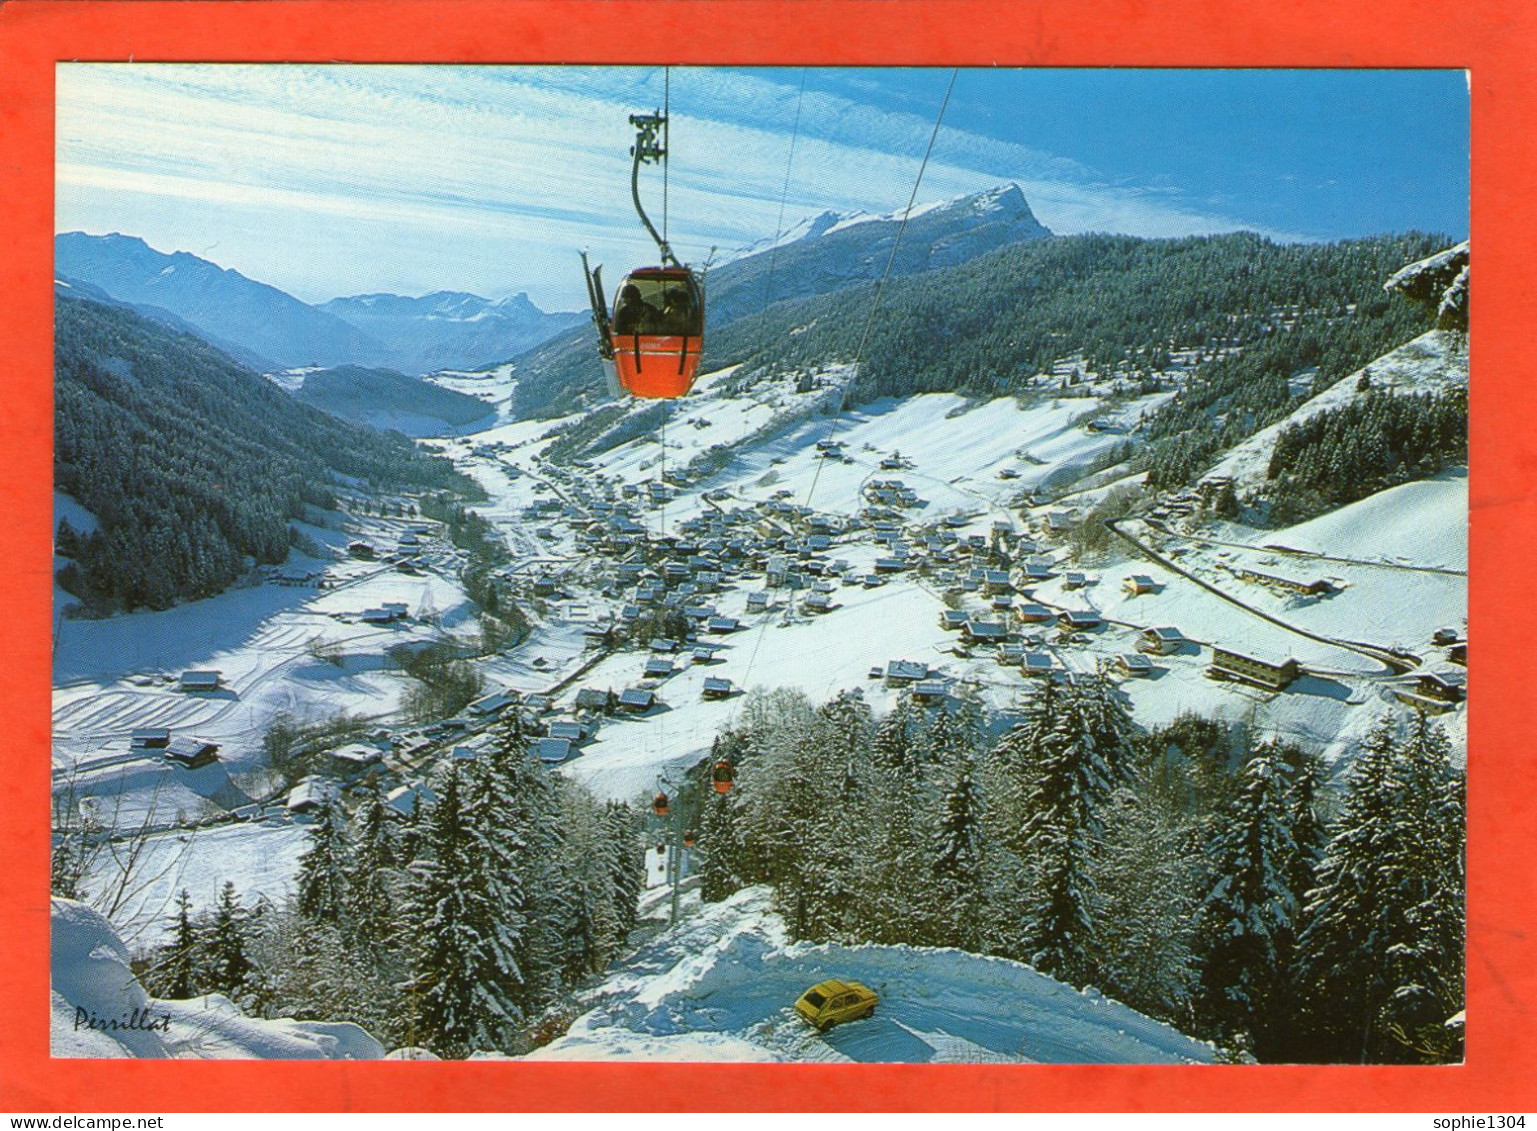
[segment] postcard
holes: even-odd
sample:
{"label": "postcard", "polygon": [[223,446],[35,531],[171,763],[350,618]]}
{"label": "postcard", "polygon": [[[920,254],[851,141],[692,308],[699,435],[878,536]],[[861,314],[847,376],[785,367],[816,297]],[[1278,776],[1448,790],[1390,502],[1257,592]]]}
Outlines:
{"label": "postcard", "polygon": [[[1527,803],[1499,752],[1519,740],[1515,593],[1526,502],[1511,463],[1531,398],[1495,361],[1510,349],[1511,244],[1482,202],[1510,199],[1528,143],[1488,156],[1480,81],[1507,84],[1519,52],[1478,20],[1385,27],[1366,5],[1321,40],[1303,15],[1216,27],[1217,7],[1190,3],[1182,43],[1144,12],[1010,14],[966,5],[454,5],[486,33],[467,48],[412,5],[186,4],[162,24],[142,4],[7,8],[0,30],[17,63],[16,340],[14,507],[51,583],[26,589],[15,647],[51,694],[15,693],[19,865],[3,894],[21,959],[7,974],[20,1110],[81,1110],[105,1087],[141,1108],[456,1109],[467,1071],[506,1109],[655,1107],[655,1088],[682,1088],[689,1106],[806,1109],[799,1072],[831,1073],[838,1107],[1448,1110],[1520,1107],[1522,877],[1509,843]],[[129,1077],[126,1060],[221,1061],[262,1093],[220,1103],[203,1069]],[[986,51],[955,38],[970,13],[998,31]],[[294,1061],[354,1082],[340,1098]],[[1476,304],[1469,234],[1481,223]]]}

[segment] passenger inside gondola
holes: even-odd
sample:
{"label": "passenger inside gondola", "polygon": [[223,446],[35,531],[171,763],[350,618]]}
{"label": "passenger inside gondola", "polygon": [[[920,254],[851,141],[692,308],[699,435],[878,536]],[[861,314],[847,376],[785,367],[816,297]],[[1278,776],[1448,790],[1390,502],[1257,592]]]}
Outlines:
{"label": "passenger inside gondola", "polygon": [[633,284],[627,284],[621,289],[613,319],[613,333],[625,335],[655,333],[660,317],[656,309],[646,302],[637,286]]}

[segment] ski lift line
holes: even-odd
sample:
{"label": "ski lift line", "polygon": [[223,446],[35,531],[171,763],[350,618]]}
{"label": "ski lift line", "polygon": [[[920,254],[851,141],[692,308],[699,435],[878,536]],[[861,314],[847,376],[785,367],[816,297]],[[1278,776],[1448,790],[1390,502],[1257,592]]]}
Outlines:
{"label": "ski lift line", "polygon": [[[835,436],[841,421],[842,405],[849,388],[857,377],[874,321],[880,307],[885,285],[891,271],[927,168],[958,73],[959,67],[953,69],[916,177],[884,270],[877,284],[871,305],[850,372],[840,392],[831,427],[825,438],[830,440]],[[805,505],[810,506],[825,460],[817,460]]]}
{"label": "ski lift line", "polygon": [[663,243],[667,244],[668,232],[669,153],[670,149],[670,65],[664,67],[663,149],[662,169],[663,175],[663,223],[662,227]]}
{"label": "ski lift line", "polygon": [[793,167],[793,160],[798,138],[798,133],[807,73],[807,68],[803,67],[792,130],[792,135],[788,154],[774,241],[770,251],[770,257],[761,309],[766,311],[772,300],[772,287],[780,241],[784,232],[783,223],[788,191]]}
{"label": "ski lift line", "polygon": [[[825,439],[830,439],[836,434],[842,415],[842,403],[857,374],[875,317],[878,312],[885,283],[891,270],[924,176],[959,70],[957,66],[952,71],[901,222],[876,290],[850,373],[838,395],[831,426]],[[749,681],[769,620],[766,615],[761,622],[741,682],[744,691],[750,686]],[[810,507],[825,460],[818,458],[804,506]],[[734,703],[728,726],[734,723],[738,706]]]}

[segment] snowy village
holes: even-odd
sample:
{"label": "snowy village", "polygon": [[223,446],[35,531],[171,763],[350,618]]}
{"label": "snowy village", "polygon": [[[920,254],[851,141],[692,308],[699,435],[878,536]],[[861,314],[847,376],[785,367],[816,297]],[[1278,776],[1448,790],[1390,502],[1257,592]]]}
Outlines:
{"label": "snowy village", "polygon": [[[496,265],[504,299],[445,289],[406,298],[413,279],[349,266],[362,294],[209,243],[198,226],[225,215],[177,198],[165,212],[65,178],[55,248],[55,560],[52,715],[53,1055],[63,1057],[342,1058],[1121,1064],[1459,1062],[1462,1052],[1467,645],[1468,285],[1465,151],[1459,221],[1390,217],[1293,238],[1260,222],[1171,231],[1132,211],[1089,215],[1007,143],[964,116],[989,96],[971,72],[902,72],[882,143],[839,134],[859,94],[834,77],[612,67],[606,80],[509,67],[509,78],[456,74],[451,91],[468,136],[570,100],[605,125],[529,181],[573,302],[552,314],[530,297],[542,259]],[[239,134],[245,106],[300,136],[332,98],[353,129],[434,128],[411,68],[343,80],[320,68],[76,65],[61,69],[60,112],[80,163],[114,152],[205,144],[195,109],[227,105],[217,127]],[[750,163],[757,206],[710,230],[708,148],[742,125],[709,101],[727,88],[776,106]],[[868,196],[839,208],[810,169],[882,147]],[[371,233],[404,224],[399,181],[372,189]],[[450,138],[441,167],[484,145]],[[560,201],[563,174],[595,201]],[[583,207],[612,226],[584,235]]]}

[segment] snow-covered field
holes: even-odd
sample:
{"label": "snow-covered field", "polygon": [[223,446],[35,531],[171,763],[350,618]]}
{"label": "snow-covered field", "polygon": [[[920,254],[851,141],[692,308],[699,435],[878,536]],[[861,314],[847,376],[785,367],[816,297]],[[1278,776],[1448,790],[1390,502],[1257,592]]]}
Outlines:
{"label": "snow-covered field", "polygon": [[[746,888],[721,904],[703,905],[642,948],[583,996],[589,1007],[564,1036],[529,1056],[541,1060],[696,1060],[927,1063],[1176,1064],[1213,1062],[1214,1050],[1093,991],[1079,992],[1016,962],[944,949],[792,944],[771,905],[769,888]],[[856,981],[876,991],[880,998],[874,1016],[816,1033],[792,1010],[793,1003],[806,989],[830,977]]]}

